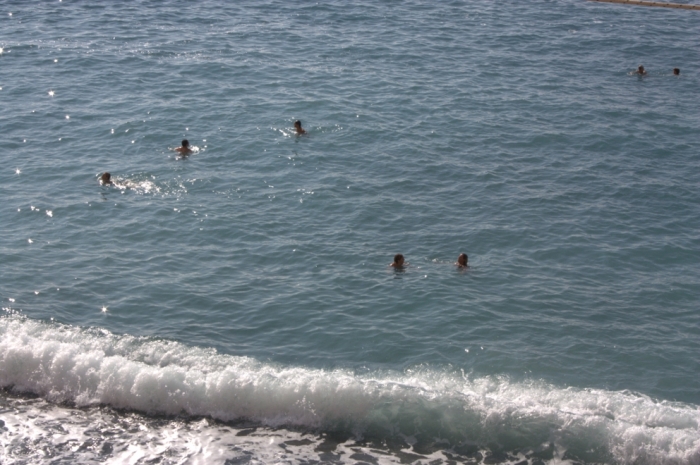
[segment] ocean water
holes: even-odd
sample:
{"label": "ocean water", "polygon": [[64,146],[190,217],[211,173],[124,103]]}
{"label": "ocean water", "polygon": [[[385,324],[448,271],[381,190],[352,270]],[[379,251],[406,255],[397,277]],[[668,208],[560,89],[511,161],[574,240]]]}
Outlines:
{"label": "ocean water", "polygon": [[[0,464],[300,464],[325,463],[700,464],[700,13],[569,0],[404,2],[56,1],[36,3],[0,1],[0,232]],[[186,137],[195,153],[184,158],[172,150]],[[387,266],[398,252],[411,264],[398,272]],[[468,270],[453,266],[462,251],[470,256]],[[113,187],[97,182],[105,170],[114,176]],[[301,120],[308,134],[294,135],[296,119]],[[632,73],[642,63],[649,73],[643,78]]]}

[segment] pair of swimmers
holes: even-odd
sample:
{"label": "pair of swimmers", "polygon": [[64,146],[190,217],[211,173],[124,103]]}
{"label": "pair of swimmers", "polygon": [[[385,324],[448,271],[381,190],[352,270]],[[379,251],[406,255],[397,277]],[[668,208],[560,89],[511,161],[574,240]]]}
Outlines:
{"label": "pair of swimmers", "polygon": [[[185,139],[181,141],[181,146],[174,149],[173,150],[179,153],[184,156],[194,153],[190,148],[189,140]],[[108,172],[106,172],[101,175],[100,182],[103,185],[113,185],[111,178],[111,174]]]}
{"label": "pair of swimmers", "polygon": [[[190,149],[190,145],[188,139],[183,139],[180,147],[173,149],[173,150],[178,152],[183,155],[188,155],[194,152]],[[306,130],[302,129],[302,124],[300,120],[297,120],[294,124],[295,130],[297,135],[306,134]]]}
{"label": "pair of swimmers", "polygon": [[[394,256],[394,260],[389,266],[397,269],[401,269],[405,266],[409,266],[409,262],[405,262],[404,256],[401,254],[397,254]],[[459,268],[468,268],[468,257],[465,253],[461,253],[458,258],[455,264]]]}
{"label": "pair of swimmers", "polygon": [[[184,156],[194,153],[190,148],[189,140],[185,139],[181,141],[181,146],[174,149],[173,150],[179,153]],[[113,185],[111,178],[111,174],[108,172],[106,172],[101,175],[100,180],[101,185]]]}
{"label": "pair of swimmers", "polygon": [[[180,147],[173,149],[173,150],[178,152],[183,155],[188,155],[194,152],[190,149],[190,145],[188,139],[183,139]],[[294,124],[295,130],[297,135],[306,134],[306,130],[302,129],[302,124],[300,120],[297,120]]]}
{"label": "pair of swimmers", "polygon": [[[636,74],[642,76],[647,75],[647,71],[645,70],[644,66],[640,65],[635,73]],[[680,69],[678,68],[674,68],[673,70],[673,74],[677,76],[680,75]]]}

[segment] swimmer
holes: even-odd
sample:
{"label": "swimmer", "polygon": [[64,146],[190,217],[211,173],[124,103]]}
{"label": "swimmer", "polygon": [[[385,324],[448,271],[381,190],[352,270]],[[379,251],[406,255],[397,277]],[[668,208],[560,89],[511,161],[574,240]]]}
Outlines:
{"label": "swimmer", "polygon": [[680,75],[680,69],[678,68],[674,68],[673,70],[673,74],[677,76]]}
{"label": "swimmer", "polygon": [[401,254],[397,254],[394,256],[394,260],[389,266],[394,268],[397,269],[401,269],[404,267],[404,263],[407,267],[409,264],[404,262],[404,256]]}
{"label": "swimmer", "polygon": [[301,121],[299,120],[297,120],[294,124],[294,126],[296,130],[296,134],[299,135],[306,134],[306,132],[302,127]]}
{"label": "swimmer", "polygon": [[457,261],[455,265],[460,268],[468,268],[468,257],[465,253],[461,253],[463,254],[460,254]]}
{"label": "swimmer", "polygon": [[641,76],[646,75],[647,75],[647,73],[644,67],[645,66],[640,65],[637,70],[635,74],[637,74]]}
{"label": "swimmer", "polygon": [[187,139],[183,139],[181,143],[181,147],[175,148],[174,150],[178,152],[182,155],[188,155],[192,153],[192,151],[189,147],[189,142]]}
{"label": "swimmer", "polygon": [[113,185],[113,183],[111,180],[111,174],[108,172],[104,172],[106,173],[103,173],[100,179],[101,184],[104,185]]}

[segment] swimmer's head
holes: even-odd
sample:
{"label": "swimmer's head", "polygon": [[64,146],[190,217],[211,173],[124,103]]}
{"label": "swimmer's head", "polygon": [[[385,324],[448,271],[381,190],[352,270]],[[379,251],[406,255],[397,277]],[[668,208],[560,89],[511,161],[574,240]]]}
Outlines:
{"label": "swimmer's head", "polygon": [[183,139],[185,140],[182,140],[181,145],[182,143],[182,147],[187,148],[189,147],[189,141],[187,139]]}
{"label": "swimmer's head", "polygon": [[640,65],[639,65],[638,69],[638,73],[641,74],[642,74],[646,71],[645,70],[644,66]]}
{"label": "swimmer's head", "polygon": [[673,74],[675,75],[679,75],[680,73],[680,69],[678,68],[674,68],[673,70]]}
{"label": "swimmer's head", "polygon": [[457,261],[457,265],[461,267],[466,267],[468,263],[468,257],[465,253],[461,253],[463,254],[460,254]]}
{"label": "swimmer's head", "polygon": [[394,257],[394,265],[399,267],[403,265],[404,261],[404,256],[401,254],[396,254]]}
{"label": "swimmer's head", "polygon": [[100,180],[101,180],[102,184],[107,184],[111,183],[111,174],[108,172],[104,172],[106,173],[103,173]]}
{"label": "swimmer's head", "polygon": [[301,129],[302,125],[300,120],[297,120],[294,124],[295,128],[300,129]]}

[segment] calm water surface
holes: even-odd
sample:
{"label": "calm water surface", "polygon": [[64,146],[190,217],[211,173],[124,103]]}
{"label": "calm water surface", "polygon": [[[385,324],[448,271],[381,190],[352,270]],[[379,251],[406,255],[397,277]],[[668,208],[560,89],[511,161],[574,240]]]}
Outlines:
{"label": "calm water surface", "polygon": [[[696,464],[700,459],[700,92],[700,15],[695,12],[571,1],[346,3],[211,2],[0,3],[0,139],[4,148],[0,173],[0,299],[1,462],[14,463],[414,463],[655,463]],[[172,151],[186,137],[196,152],[184,158]],[[398,273],[387,266],[398,252],[411,264]],[[453,266],[460,252],[469,254],[469,270]],[[292,124],[299,118],[309,133],[296,137]],[[98,178],[108,170],[116,185],[100,186]],[[632,74],[640,63],[650,72],[645,78]]]}

